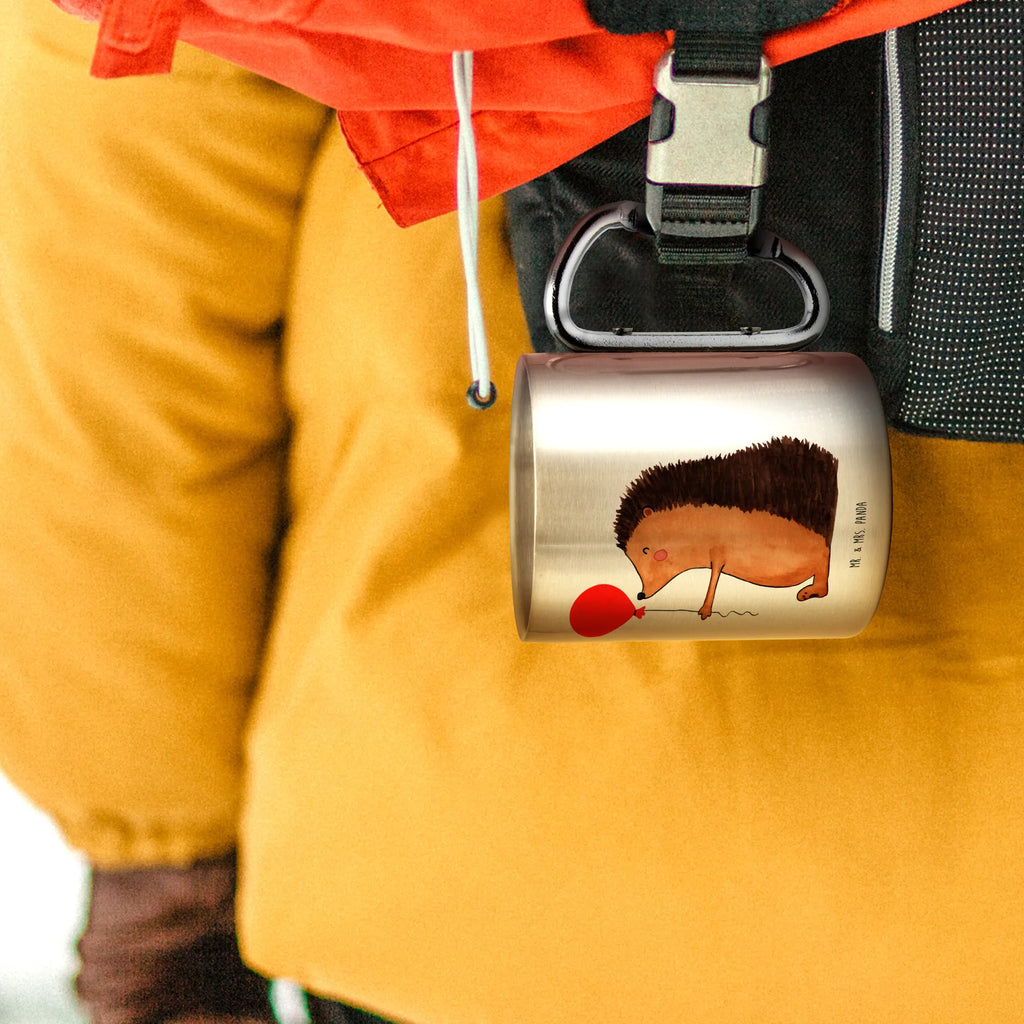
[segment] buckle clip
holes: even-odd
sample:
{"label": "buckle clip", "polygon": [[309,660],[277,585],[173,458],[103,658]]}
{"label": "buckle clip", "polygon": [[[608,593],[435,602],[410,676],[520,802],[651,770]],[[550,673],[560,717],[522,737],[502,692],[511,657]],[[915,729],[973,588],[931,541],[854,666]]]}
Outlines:
{"label": "buckle clip", "polygon": [[[767,141],[767,100],[771,91],[771,68],[762,55],[756,79],[689,74],[678,77],[673,74],[673,53],[670,49],[660,60],[653,76],[656,94],[651,119],[651,135],[647,149],[645,214],[655,233],[697,239],[751,235],[756,223],[760,188],[765,178],[765,152]],[[683,193],[668,202],[666,190]]]}

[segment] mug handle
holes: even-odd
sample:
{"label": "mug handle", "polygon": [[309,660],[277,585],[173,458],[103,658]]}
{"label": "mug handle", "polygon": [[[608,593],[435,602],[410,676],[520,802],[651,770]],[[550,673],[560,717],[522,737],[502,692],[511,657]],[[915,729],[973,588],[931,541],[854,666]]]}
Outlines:
{"label": "mug handle", "polygon": [[829,315],[829,298],[824,280],[810,259],[794,246],[767,230],[759,229],[748,240],[748,256],[773,261],[788,273],[798,286],[804,305],[802,320],[790,327],[766,330],[748,327],[726,332],[648,332],[619,329],[606,331],[588,330],[576,324],[570,312],[570,299],[574,278],[588,250],[608,230],[625,230],[637,233],[653,234],[641,203],[621,202],[598,208],[580,221],[569,234],[555,258],[547,278],[544,297],[544,309],[547,326],[553,335],[575,351],[712,350],[781,351],[803,348],[818,337],[826,326]]}

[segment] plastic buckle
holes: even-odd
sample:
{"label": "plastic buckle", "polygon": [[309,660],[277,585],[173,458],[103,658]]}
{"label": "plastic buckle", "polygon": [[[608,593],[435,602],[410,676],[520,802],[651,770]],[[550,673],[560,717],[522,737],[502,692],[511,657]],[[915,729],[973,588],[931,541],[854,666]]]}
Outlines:
{"label": "plastic buckle", "polygon": [[673,50],[663,56],[655,69],[654,84],[657,94],[652,115],[652,136],[647,149],[647,183],[645,208],[648,221],[656,233],[714,238],[751,233],[756,219],[756,193],[750,204],[751,213],[746,226],[717,217],[676,220],[663,217],[664,194],[666,186],[719,190],[755,190],[764,182],[767,123],[765,103],[771,92],[771,68],[762,56],[758,77],[743,79],[689,75],[673,76]]}

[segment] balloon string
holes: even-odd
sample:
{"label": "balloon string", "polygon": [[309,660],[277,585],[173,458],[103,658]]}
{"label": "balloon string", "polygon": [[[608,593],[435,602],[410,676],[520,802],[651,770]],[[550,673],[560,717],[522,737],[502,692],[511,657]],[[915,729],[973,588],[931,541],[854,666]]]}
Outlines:
{"label": "balloon string", "polygon": [[[757,617],[759,613],[751,611],[743,611],[733,610],[723,613],[716,610],[712,610],[711,614],[726,618],[732,615]],[[686,608],[670,609],[654,609],[649,607],[645,609],[647,613],[656,612],[670,612],[675,613],[682,612],[686,612],[694,614],[699,614],[699,610]]]}

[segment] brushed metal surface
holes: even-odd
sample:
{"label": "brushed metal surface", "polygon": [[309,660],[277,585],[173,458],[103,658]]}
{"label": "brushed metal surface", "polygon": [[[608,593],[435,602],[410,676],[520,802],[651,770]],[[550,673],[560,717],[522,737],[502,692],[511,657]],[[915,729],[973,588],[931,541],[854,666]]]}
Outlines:
{"label": "brushed metal surface", "polygon": [[765,172],[765,147],[751,137],[752,112],[771,92],[771,68],[763,58],[759,76],[754,81],[691,77],[675,78],[672,73],[672,52],[662,57],[655,69],[654,83],[656,91],[674,106],[674,130],[668,137],[649,143],[646,178],[654,184],[725,185],[753,187],[763,183]]}
{"label": "brushed metal surface", "polygon": [[[864,630],[876,609],[886,573],[891,527],[891,476],[886,426],[877,389],[866,366],[854,356],[840,353],[609,353],[559,355],[535,354],[522,357],[517,369],[512,406],[510,496],[513,595],[519,635],[526,640],[582,640],[569,612],[586,591],[600,605],[592,615],[604,633],[594,639],[627,640],[847,637]],[[837,459],[838,493],[825,596],[796,600],[811,578],[790,586],[759,584],[729,573],[730,536],[709,536],[707,547],[726,554],[710,612],[703,618],[713,558],[685,570],[643,599],[641,575],[616,541],[614,523],[624,493],[647,468],[730,454],[775,438],[794,438],[821,447]]]}

